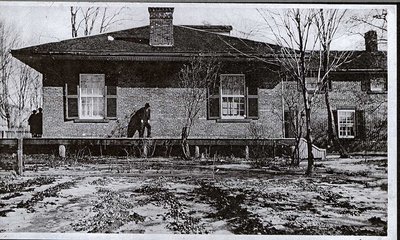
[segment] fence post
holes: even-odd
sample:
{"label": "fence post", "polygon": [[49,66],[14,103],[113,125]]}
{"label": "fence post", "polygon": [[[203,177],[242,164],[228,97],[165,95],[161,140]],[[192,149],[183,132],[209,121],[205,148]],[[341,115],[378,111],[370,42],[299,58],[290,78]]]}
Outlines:
{"label": "fence post", "polygon": [[200,156],[200,150],[199,146],[195,146],[195,157],[197,160]]}
{"label": "fence post", "polygon": [[17,160],[18,172],[17,170],[18,175],[22,175],[23,173],[23,138],[18,138],[17,141]]}
{"label": "fence post", "polygon": [[245,148],[245,159],[247,159],[247,161],[250,157],[249,145],[246,145]]}
{"label": "fence post", "polygon": [[147,158],[148,154],[148,141],[147,140],[143,140],[143,157],[146,158]]}
{"label": "fence post", "polygon": [[59,145],[59,158],[60,156],[63,160],[66,156],[66,149],[65,145]]}

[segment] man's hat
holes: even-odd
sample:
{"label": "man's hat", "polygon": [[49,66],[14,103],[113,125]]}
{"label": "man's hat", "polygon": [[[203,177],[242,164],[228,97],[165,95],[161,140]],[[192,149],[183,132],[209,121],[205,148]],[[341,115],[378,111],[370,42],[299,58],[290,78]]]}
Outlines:
{"label": "man's hat", "polygon": [[149,108],[150,107],[149,103],[146,103],[145,106],[145,108]]}

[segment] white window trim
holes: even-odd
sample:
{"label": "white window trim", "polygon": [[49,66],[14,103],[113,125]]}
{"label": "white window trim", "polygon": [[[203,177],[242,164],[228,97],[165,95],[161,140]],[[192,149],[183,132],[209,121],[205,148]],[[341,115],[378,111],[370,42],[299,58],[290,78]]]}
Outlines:
{"label": "white window trim", "polygon": [[[220,94],[220,118],[223,119],[246,119],[246,96],[245,94],[241,95],[239,95],[223,94],[223,89],[222,80],[220,83],[220,90],[219,88]],[[244,100],[243,105],[244,103],[244,115],[242,116],[224,116],[223,113],[223,97],[236,97],[243,98]],[[244,77],[244,81],[243,92],[244,94],[246,92],[245,79],[245,75],[243,74],[222,74],[221,73],[220,78],[222,78],[222,76],[242,76]]]}
{"label": "white window trim", "polygon": [[[353,139],[355,138],[356,130],[355,132],[356,124],[356,112],[355,110],[347,109],[339,109],[341,110],[337,110],[337,119],[338,117],[337,124],[337,129],[338,137],[342,139]],[[353,129],[354,135],[341,135],[340,130],[340,125],[341,127],[340,120],[340,115],[344,113],[348,113],[349,112],[353,113],[354,118],[353,123]]]}
{"label": "white window trim", "polygon": [[[81,73],[83,74],[79,74],[79,92],[78,97],[79,101],[78,108],[79,119],[86,120],[94,120],[105,119],[106,112],[105,111],[105,106],[103,106],[104,110],[103,111],[103,116],[92,116],[94,117],[87,116],[83,117],[82,110],[82,97],[102,97],[103,99],[103,104],[106,105],[105,98],[106,97],[105,92],[105,74],[93,74]],[[104,85],[103,94],[91,95],[82,94],[82,87],[81,89],[82,83],[82,77],[87,75],[94,76],[102,76],[102,77],[104,80]]]}

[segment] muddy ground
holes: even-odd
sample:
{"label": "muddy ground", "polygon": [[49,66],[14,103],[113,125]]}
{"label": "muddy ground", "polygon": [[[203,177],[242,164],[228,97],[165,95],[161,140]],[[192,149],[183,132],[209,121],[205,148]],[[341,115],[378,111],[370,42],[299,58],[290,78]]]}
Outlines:
{"label": "muddy ground", "polygon": [[254,169],[246,162],[242,160],[210,162],[199,161],[187,162],[174,159],[95,159],[89,163],[69,162],[58,162],[36,156],[25,164],[27,170],[22,177],[2,173],[0,180],[0,232],[77,232],[100,233],[171,233],[194,234],[253,234],[350,235],[378,235],[383,236],[387,234],[387,157],[356,157],[349,159],[329,158],[328,160],[316,162],[315,174],[311,177],[304,176],[306,161],[296,168],[286,167],[284,160],[276,160],[275,163],[261,169]]}

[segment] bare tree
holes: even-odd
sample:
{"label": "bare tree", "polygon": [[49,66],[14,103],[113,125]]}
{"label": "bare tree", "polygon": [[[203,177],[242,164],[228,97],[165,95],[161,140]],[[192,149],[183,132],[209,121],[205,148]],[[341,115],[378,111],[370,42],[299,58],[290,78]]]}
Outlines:
{"label": "bare tree", "polygon": [[0,92],[0,118],[7,121],[7,127],[10,129],[14,127],[23,127],[31,109],[34,108],[38,108],[41,103],[41,80],[38,72],[12,57],[10,50],[19,47],[21,44],[20,38],[17,30],[11,25],[0,20]]}
{"label": "bare tree", "polygon": [[[287,76],[297,82],[298,89],[300,90],[305,120],[305,138],[307,142],[307,146],[308,164],[306,174],[311,174],[313,169],[312,136],[311,137],[312,127],[311,117],[312,111],[312,106],[316,103],[318,94],[324,93],[326,106],[328,114],[328,124],[329,138],[334,139],[336,144],[340,144],[335,134],[334,120],[329,100],[329,90],[330,82],[329,75],[343,64],[348,62],[352,53],[348,51],[331,51],[331,44],[337,32],[343,21],[346,12],[332,9],[290,9],[274,11],[259,10],[267,25],[274,37],[277,44],[283,46],[279,54],[276,58],[280,63]],[[346,155],[345,151],[341,151],[342,155]]]}
{"label": "bare tree", "polygon": [[352,52],[340,51],[331,52],[331,46],[338,29],[344,22],[344,18],[346,14],[346,10],[330,9],[319,9],[317,14],[315,16],[315,24],[317,27],[317,33],[320,47],[319,48],[320,65],[319,67],[322,71],[322,79],[319,81],[323,83],[325,88],[324,95],[327,114],[327,119],[328,127],[327,131],[328,135],[328,143],[336,147],[339,151],[342,157],[348,157],[348,154],[341,144],[338,138],[335,125],[335,121],[330,103],[329,94],[330,76],[330,72],[338,68],[344,63],[348,62]]}
{"label": "bare tree", "polygon": [[10,50],[18,46],[19,41],[19,37],[17,33],[13,30],[12,26],[8,26],[4,21],[0,19],[0,88],[1,92],[0,97],[0,117],[6,121],[9,129],[11,127],[10,116],[11,112],[11,108],[9,88],[9,80],[13,73],[14,73],[15,67],[13,63],[14,60],[11,55]]}
{"label": "bare tree", "polygon": [[86,36],[90,35],[94,33],[102,33],[108,30],[113,26],[124,21],[128,19],[122,18],[124,11],[128,9],[127,7],[122,7],[115,10],[112,10],[107,7],[82,7],[70,6],[70,20],[72,37],[74,38],[80,36]]}
{"label": "bare tree", "polygon": [[10,102],[14,108],[13,117],[13,121],[12,126],[20,128],[24,126],[23,123],[27,120],[31,109],[36,109],[40,107],[40,99],[41,95],[40,91],[41,87],[39,73],[34,70],[28,66],[20,62],[15,61],[14,64],[16,66],[16,70],[12,77],[9,79],[10,87],[9,86],[10,99],[9,97]]}
{"label": "bare tree", "polygon": [[207,89],[211,87],[215,87],[217,80],[219,68],[219,65],[214,58],[198,57],[194,57],[189,63],[184,65],[179,73],[179,86],[183,89],[182,100],[185,116],[182,131],[182,146],[184,158],[189,160],[190,156],[189,146],[187,142],[187,139],[195,122],[198,117],[199,113],[204,106],[204,104],[207,98]]}
{"label": "bare tree", "polygon": [[313,21],[315,13],[309,9],[291,9],[275,12],[261,9],[259,12],[264,19],[273,35],[277,44],[284,47],[281,48],[281,56],[275,57],[280,63],[286,75],[290,78],[297,82],[301,95],[305,118],[305,139],[307,143],[308,164],[306,173],[307,175],[311,174],[313,170],[314,160],[312,149],[311,122],[311,115],[312,97],[307,89],[306,80],[306,76],[310,63],[307,48],[315,46],[316,38],[312,35]]}

